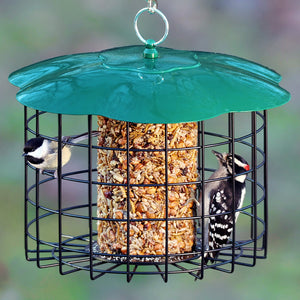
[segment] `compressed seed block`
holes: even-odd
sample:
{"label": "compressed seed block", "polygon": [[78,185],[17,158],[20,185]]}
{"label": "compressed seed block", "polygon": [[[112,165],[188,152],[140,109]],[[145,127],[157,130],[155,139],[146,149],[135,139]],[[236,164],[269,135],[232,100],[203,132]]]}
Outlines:
{"label": "compressed seed block", "polygon": [[[104,149],[98,149],[98,181],[102,183],[120,184],[122,185],[98,185],[97,214],[99,218],[116,219],[110,221],[98,220],[97,228],[98,232],[98,242],[101,252],[111,254],[127,254],[127,218],[138,220],[130,221],[129,232],[130,239],[129,248],[130,255],[165,255],[166,224],[165,220],[155,220],[166,217],[165,156],[165,124],[151,124],[129,123],[129,178],[127,178],[127,151]],[[179,183],[194,182],[198,180],[197,165],[197,149],[191,149],[170,151],[169,149],[192,147],[197,146],[197,123],[167,124],[168,174],[168,184],[175,184],[168,187],[168,218],[175,218],[192,217],[194,213],[194,207],[196,184],[175,185]],[[193,220],[176,220],[168,222],[168,254],[179,254],[191,252],[195,241],[195,225]],[[126,122],[111,119],[98,116],[98,129],[100,133],[98,140],[98,147],[126,149],[127,143]],[[130,201],[130,216],[127,215],[127,198],[128,193]],[[127,183],[129,179],[130,185],[139,184],[148,186],[130,186],[129,194],[127,190]],[[162,186],[150,186],[154,184],[159,184]],[[142,151],[133,151],[135,148]],[[151,219],[139,221],[141,219]]]}

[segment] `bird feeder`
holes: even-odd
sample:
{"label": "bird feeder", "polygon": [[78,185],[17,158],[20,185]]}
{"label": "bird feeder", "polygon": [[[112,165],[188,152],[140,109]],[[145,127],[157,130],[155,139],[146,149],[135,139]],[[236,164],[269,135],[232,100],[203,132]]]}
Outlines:
{"label": "bird feeder", "polygon": [[[168,21],[162,12],[150,1],[151,5],[138,12],[134,21],[136,33],[144,45],[123,47],[94,52],[62,56],[39,62],[16,71],[10,75],[9,81],[20,88],[16,98],[24,107],[24,132],[25,144],[29,138],[40,136],[58,142],[58,162],[57,177],[47,170],[42,174],[25,160],[25,244],[26,260],[35,261],[39,268],[58,267],[61,275],[81,271],[88,271],[92,280],[107,274],[126,276],[128,282],[136,275],[159,275],[167,282],[169,275],[186,273],[197,279],[202,279],[207,270],[232,273],[236,265],[253,267],[258,259],[265,259],[267,254],[268,202],[268,187],[267,110],[284,104],[290,99],[290,94],[279,86],[280,75],[266,67],[238,57],[223,54],[195,51],[187,51],[158,47],[168,34]],[[214,217],[206,214],[201,194],[212,173],[218,167],[211,150],[241,155],[249,161],[250,169],[245,172],[247,192],[242,207],[227,213],[234,214],[239,213],[239,220],[234,224],[231,239],[220,251],[218,256],[213,262],[205,263],[205,252],[203,230],[204,219]],[[138,18],[147,12],[161,16],[166,28],[163,38],[158,42],[143,39],[138,29]],[[86,143],[72,144],[73,152],[70,162],[62,168],[63,136],[86,131],[89,135]],[[99,136],[92,139],[92,130],[99,130]],[[202,211],[200,215],[195,212],[199,202]]]}

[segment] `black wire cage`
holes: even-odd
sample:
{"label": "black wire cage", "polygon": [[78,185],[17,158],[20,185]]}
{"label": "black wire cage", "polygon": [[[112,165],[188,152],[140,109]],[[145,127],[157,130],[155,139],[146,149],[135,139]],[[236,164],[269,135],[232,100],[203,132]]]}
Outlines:
{"label": "black wire cage", "polygon": [[[46,171],[42,174],[25,160],[25,251],[27,260],[36,261],[38,268],[59,267],[60,274],[64,275],[82,270],[89,272],[91,280],[107,274],[123,274],[129,282],[134,275],[160,275],[166,283],[170,274],[188,273],[196,279],[202,279],[206,271],[210,269],[232,273],[237,265],[253,267],[258,259],[264,259],[267,255],[268,204],[267,179],[267,111],[243,113],[229,113],[210,120],[197,122],[197,146],[188,148],[168,148],[168,124],[164,124],[165,128],[165,147],[161,149],[139,149],[129,146],[130,122],[126,122],[126,145],[121,148],[98,146],[91,134],[95,123],[92,115],[73,117],[72,123],[80,123],[82,128],[86,127],[89,137],[86,144],[73,144],[75,155],[80,153],[82,165],[72,166],[71,170],[66,171],[61,165],[64,129],[69,117],[61,114],[56,115],[24,107],[24,133],[25,143],[32,137],[41,136],[59,143],[57,177]],[[233,153],[242,153],[248,160],[251,167],[246,173],[247,194],[243,206],[229,214],[240,214],[239,220],[234,225],[230,242],[220,249],[220,254],[214,262],[205,264],[202,243],[201,225],[205,218],[210,218],[219,214],[198,216],[194,214],[189,217],[172,217],[169,196],[173,186],[196,186],[196,196],[200,195],[199,191],[204,189],[217,162],[211,160],[212,149]],[[131,184],[130,164],[132,152],[161,152],[166,158],[163,165],[165,178],[163,183]],[[154,187],[165,187],[164,218],[142,218],[132,217],[132,208],[130,191],[135,187]],[[147,222],[164,224],[165,233],[164,237],[165,253],[148,255],[131,254],[131,228]],[[122,183],[102,182],[97,179],[97,169],[94,164],[98,151],[120,151],[126,154],[126,180]],[[199,175],[197,181],[171,183],[168,177],[168,158],[171,152],[192,150],[197,152],[197,171]],[[124,197],[126,210],[124,217],[105,218],[97,217],[97,186],[123,187],[126,192]],[[127,224],[125,251],[117,253],[103,252],[97,242],[97,222],[110,222],[114,224]],[[170,239],[169,228],[172,222],[188,221],[193,222],[195,236],[193,246],[189,252],[175,254],[169,252]],[[48,128],[49,117],[54,125],[57,118],[56,130],[49,135],[43,134],[42,128]],[[202,205],[203,213],[206,208]]]}

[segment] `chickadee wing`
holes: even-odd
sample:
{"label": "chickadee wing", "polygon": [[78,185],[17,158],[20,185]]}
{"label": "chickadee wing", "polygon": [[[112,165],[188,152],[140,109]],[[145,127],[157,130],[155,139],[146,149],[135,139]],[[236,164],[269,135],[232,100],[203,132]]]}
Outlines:
{"label": "chickadee wing", "polygon": [[57,152],[58,148],[58,143],[54,141],[49,141],[48,154],[53,154]]}

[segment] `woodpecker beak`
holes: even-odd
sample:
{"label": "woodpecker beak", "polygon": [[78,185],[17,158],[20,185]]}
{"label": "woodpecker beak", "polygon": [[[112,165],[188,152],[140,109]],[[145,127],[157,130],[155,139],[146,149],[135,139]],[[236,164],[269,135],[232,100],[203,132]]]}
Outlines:
{"label": "woodpecker beak", "polygon": [[217,158],[220,162],[224,162],[225,160],[222,153],[220,153],[214,150],[212,150],[212,152]]}
{"label": "woodpecker beak", "polygon": [[22,156],[22,157],[27,156],[27,153],[23,153]]}
{"label": "woodpecker beak", "polygon": [[214,150],[212,150],[212,153],[217,157],[221,159],[222,157],[223,159],[223,155],[220,153]]}

